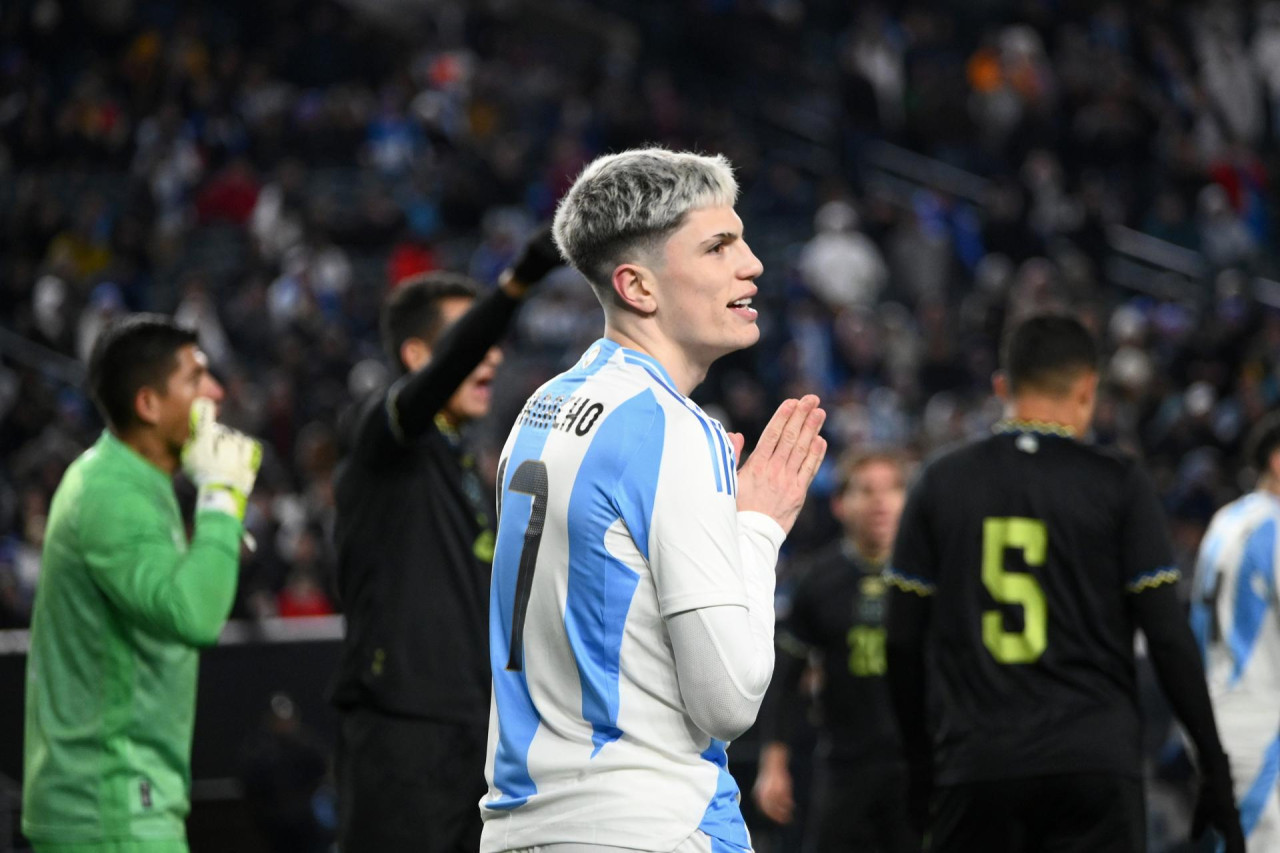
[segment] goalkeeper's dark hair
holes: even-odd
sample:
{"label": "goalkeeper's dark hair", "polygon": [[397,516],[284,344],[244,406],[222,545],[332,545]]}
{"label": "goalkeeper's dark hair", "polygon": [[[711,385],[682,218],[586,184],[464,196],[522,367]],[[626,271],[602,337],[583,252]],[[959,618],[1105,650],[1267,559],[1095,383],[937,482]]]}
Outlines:
{"label": "goalkeeper's dark hair", "polygon": [[1270,474],[1270,462],[1272,455],[1280,449],[1280,412],[1272,412],[1262,417],[1250,430],[1246,443],[1247,460],[1261,478]]}
{"label": "goalkeeper's dark hair", "polygon": [[1082,373],[1098,372],[1099,348],[1093,335],[1077,317],[1061,313],[1046,313],[1032,316],[1018,323],[1005,338],[1002,349],[1001,362],[1011,393],[1031,391],[1061,397],[1069,392],[1072,384]]}
{"label": "goalkeeper's dark hair", "polygon": [[385,301],[382,309],[380,323],[382,345],[390,361],[401,370],[407,369],[400,357],[401,345],[410,338],[419,338],[429,346],[433,345],[444,327],[441,305],[443,300],[449,298],[477,298],[480,286],[472,279],[463,275],[446,272],[430,272],[411,277],[398,285]]}
{"label": "goalkeeper's dark hair", "polygon": [[111,323],[99,333],[89,359],[87,374],[87,390],[106,424],[117,433],[130,428],[137,422],[135,400],[139,390],[147,386],[164,394],[169,377],[179,368],[178,351],[184,346],[198,343],[197,333],[176,323],[164,314],[140,313],[125,316]]}

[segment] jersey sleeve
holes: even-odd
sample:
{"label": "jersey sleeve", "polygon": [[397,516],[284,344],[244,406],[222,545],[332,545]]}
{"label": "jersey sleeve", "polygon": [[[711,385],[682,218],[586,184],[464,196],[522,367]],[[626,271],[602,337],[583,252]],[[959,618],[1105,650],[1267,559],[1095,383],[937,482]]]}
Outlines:
{"label": "jersey sleeve", "polygon": [[648,537],[651,569],[662,615],[666,618],[688,610],[721,605],[748,606],[744,580],[732,452],[714,422],[693,411],[667,411],[663,420],[661,460],[653,505],[652,522]]}
{"label": "jersey sleeve", "polygon": [[1123,502],[1124,519],[1120,534],[1121,562],[1121,584],[1130,593],[1139,593],[1168,584],[1178,583],[1180,572],[1175,564],[1171,542],[1163,511],[1152,482],[1140,465],[1134,463],[1128,474]]}
{"label": "jersey sleeve", "polygon": [[900,522],[890,563],[883,574],[885,582],[899,591],[925,597],[932,596],[935,590],[939,567],[937,551],[929,514],[930,502],[929,491],[931,482],[930,471],[926,469],[910,492]]}
{"label": "jersey sleeve", "polygon": [[197,646],[214,643],[231,610],[237,581],[241,522],[221,512],[198,512],[195,534],[185,553],[165,513],[144,492],[124,487],[84,494],[79,519],[81,545],[92,579],[113,606],[129,618],[159,636]]}

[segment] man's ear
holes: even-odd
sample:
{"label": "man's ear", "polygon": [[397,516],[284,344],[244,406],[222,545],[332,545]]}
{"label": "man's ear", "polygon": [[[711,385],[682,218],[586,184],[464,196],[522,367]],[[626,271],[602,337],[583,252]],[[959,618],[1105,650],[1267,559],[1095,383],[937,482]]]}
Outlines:
{"label": "man's ear", "polygon": [[1077,404],[1091,408],[1095,405],[1100,378],[1099,374],[1095,372],[1088,372],[1082,376],[1076,386]]}
{"label": "man's ear", "polygon": [[158,423],[161,404],[161,394],[155,389],[149,386],[143,386],[135,393],[134,404],[134,412],[139,421],[146,424],[153,425]]}
{"label": "man's ear", "polygon": [[415,372],[428,362],[431,357],[431,349],[423,339],[415,337],[409,337],[404,340],[400,346],[399,353],[402,364],[411,372]]}
{"label": "man's ear", "polygon": [[829,507],[833,518],[839,522],[843,528],[845,521],[845,501],[844,494],[845,490],[841,489],[833,493],[830,498]]}
{"label": "man's ear", "polygon": [[1280,448],[1272,451],[1268,459],[1267,473],[1272,477],[1280,481]]}
{"label": "man's ear", "polygon": [[1010,398],[1010,388],[1007,375],[1003,370],[997,370],[992,375],[992,385],[993,391],[998,398],[1005,402],[1009,402]]}
{"label": "man's ear", "polygon": [[657,308],[657,302],[653,287],[655,279],[651,269],[637,264],[621,264],[614,270],[611,280],[612,288],[617,299],[623,306],[642,314],[652,314]]}

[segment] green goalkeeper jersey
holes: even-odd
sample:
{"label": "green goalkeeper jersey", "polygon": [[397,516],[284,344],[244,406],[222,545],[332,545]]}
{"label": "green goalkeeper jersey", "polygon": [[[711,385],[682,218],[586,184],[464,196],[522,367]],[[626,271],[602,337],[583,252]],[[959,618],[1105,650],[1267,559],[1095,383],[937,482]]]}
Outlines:
{"label": "green goalkeeper jersey", "polygon": [[231,609],[237,579],[241,522],[221,512],[200,512],[189,544],[170,477],[107,431],[99,440],[69,467],[52,500],[33,618],[27,674],[22,831],[41,848],[134,849],[185,850],[185,817],[189,809],[190,768],[199,646],[214,643]]}

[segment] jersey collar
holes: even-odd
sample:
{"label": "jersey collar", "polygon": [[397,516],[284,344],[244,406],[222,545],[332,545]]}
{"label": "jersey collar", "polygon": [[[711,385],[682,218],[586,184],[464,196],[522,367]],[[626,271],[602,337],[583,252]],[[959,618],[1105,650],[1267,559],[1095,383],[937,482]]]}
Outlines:
{"label": "jersey collar", "polygon": [[875,561],[865,556],[846,538],[842,537],[840,541],[840,546],[843,556],[858,567],[864,574],[879,574],[889,563],[888,557],[879,561]]}
{"label": "jersey collar", "polygon": [[[650,368],[651,372],[655,372],[665,385],[674,390],[676,385],[665,367],[656,359],[650,355],[637,350],[625,347],[618,343],[605,338],[601,338],[587,350],[587,355],[591,355],[598,346],[604,358],[610,358],[616,353],[621,352],[626,362]],[[583,367],[594,362],[593,358],[584,357]]]}
{"label": "jersey collar", "polygon": [[1076,435],[1072,429],[1063,424],[1052,422],[1034,420],[1012,419],[1002,419],[993,426],[993,432],[999,434],[1032,433],[1043,435],[1051,435],[1075,439]]}
{"label": "jersey collar", "polygon": [[140,476],[162,483],[172,488],[173,480],[171,476],[148,460],[116,436],[108,429],[104,429],[94,447],[98,452],[120,460],[130,469],[138,472]]}

